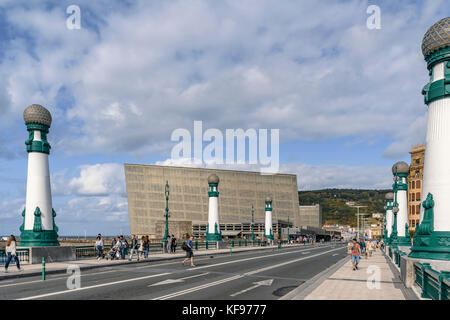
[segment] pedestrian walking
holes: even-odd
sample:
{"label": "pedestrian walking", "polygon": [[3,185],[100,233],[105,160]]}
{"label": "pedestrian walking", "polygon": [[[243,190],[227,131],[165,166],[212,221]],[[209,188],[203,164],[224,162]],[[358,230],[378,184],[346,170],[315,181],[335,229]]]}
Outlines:
{"label": "pedestrian walking", "polygon": [[182,264],[184,267],[184,263],[190,260],[191,262],[191,267],[195,267],[194,263],[193,246],[193,237],[191,236],[183,248],[186,252],[186,257],[183,261]]}
{"label": "pedestrian walking", "polygon": [[131,252],[129,257],[129,261],[132,261],[134,253],[136,252],[137,258],[138,262],[139,261],[138,244],[138,240],[136,236],[137,235],[132,235],[131,246]]}
{"label": "pedestrian walking", "polygon": [[120,237],[119,243],[120,241],[120,251],[121,259],[125,259],[125,252],[128,247],[129,246],[127,241],[122,234]]}
{"label": "pedestrian walking", "polygon": [[144,253],[144,241],[145,237],[143,236],[139,239],[138,252],[138,257],[142,257]]}
{"label": "pedestrian walking", "polygon": [[172,239],[171,242],[172,240],[171,249],[172,253],[176,254],[174,253],[176,253],[177,240],[174,235],[172,235]]}
{"label": "pedestrian walking", "polygon": [[98,235],[96,239],[95,245],[97,252],[97,260],[101,260],[103,257],[103,249],[104,243],[101,234],[98,234]]}
{"label": "pedestrian walking", "polygon": [[353,271],[358,270],[359,270],[358,266],[360,258],[361,252],[361,248],[359,244],[357,243],[356,239],[353,239],[353,245],[351,251],[351,259],[353,267]]}
{"label": "pedestrian walking", "polygon": [[144,237],[143,238],[144,254],[144,258],[147,259],[148,257],[150,245],[149,237],[148,235]]}
{"label": "pedestrian walking", "polygon": [[166,251],[167,253],[171,253],[171,238],[169,234],[168,237],[167,237],[165,245],[166,245]]}
{"label": "pedestrian walking", "polygon": [[7,274],[9,265],[12,259],[14,258],[17,267],[19,271],[21,271],[19,259],[17,255],[16,248],[16,239],[14,235],[10,235],[10,236],[6,244],[5,253],[6,251],[7,256],[7,260],[5,266],[5,274],[6,272]]}

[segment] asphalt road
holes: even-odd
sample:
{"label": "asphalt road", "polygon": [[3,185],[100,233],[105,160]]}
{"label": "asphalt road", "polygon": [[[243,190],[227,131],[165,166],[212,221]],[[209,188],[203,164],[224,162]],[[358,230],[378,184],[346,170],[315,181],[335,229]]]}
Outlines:
{"label": "asphalt road", "polygon": [[346,256],[345,244],[328,244],[324,245],[263,250],[202,257],[195,259],[195,268],[188,263],[182,267],[181,260],[162,262],[154,262],[108,267],[82,271],[79,278],[80,287],[73,288],[76,283],[74,275],[51,275],[43,282],[40,277],[33,277],[0,281],[0,300],[11,299],[50,299],[91,300],[95,299],[172,300],[276,300],[309,279],[337,262]]}

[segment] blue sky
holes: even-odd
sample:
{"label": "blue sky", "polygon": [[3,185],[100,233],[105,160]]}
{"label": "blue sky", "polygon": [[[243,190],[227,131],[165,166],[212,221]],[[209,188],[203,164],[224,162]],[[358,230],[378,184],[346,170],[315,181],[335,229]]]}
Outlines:
{"label": "blue sky", "polygon": [[[170,140],[171,132],[178,128],[192,129],[194,120],[202,120],[204,129],[280,129],[280,171],[298,174],[299,189],[304,190],[332,187],[345,188],[389,188],[391,184],[390,168],[395,161],[409,161],[410,146],[425,142],[426,110],[420,91],[429,78],[420,48],[423,35],[432,24],[450,14],[446,1],[293,1],[211,1],[201,0],[181,1],[112,1],[100,0],[40,1],[0,0],[0,140],[0,203],[2,207],[0,234],[17,233],[25,200],[27,157],[24,143],[27,133],[22,117],[23,110],[32,103],[42,104],[52,113],[53,121],[48,138],[52,146],[50,158],[53,199],[61,234],[128,233],[128,216],[122,163],[181,164],[170,159],[171,148],[176,144]],[[81,30],[68,30],[66,8],[74,4],[81,8]],[[366,25],[368,5],[377,4],[381,11],[381,29],[369,30]]]}

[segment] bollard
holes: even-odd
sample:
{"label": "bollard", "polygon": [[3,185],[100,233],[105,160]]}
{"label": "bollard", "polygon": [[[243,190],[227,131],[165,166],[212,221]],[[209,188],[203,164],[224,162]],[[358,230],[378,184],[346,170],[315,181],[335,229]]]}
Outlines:
{"label": "bollard", "polygon": [[45,257],[43,257],[42,260],[42,280],[45,281]]}

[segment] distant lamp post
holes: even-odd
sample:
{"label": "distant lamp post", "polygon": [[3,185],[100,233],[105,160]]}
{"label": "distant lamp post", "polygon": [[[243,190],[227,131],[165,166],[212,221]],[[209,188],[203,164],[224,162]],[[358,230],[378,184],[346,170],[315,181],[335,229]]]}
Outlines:
{"label": "distant lamp post", "polygon": [[254,207],[252,204],[252,222],[251,227],[252,233],[251,240],[253,241],[255,240],[254,235]]}
{"label": "distant lamp post", "polygon": [[288,217],[288,227],[287,234],[287,238],[288,244],[290,239],[290,235],[289,231],[290,227],[289,216]]}
{"label": "distant lamp post", "polygon": [[169,212],[168,203],[169,199],[170,189],[168,182],[169,181],[166,181],[165,190],[166,204],[165,213],[164,215],[166,220],[165,227],[165,232],[163,240],[163,241],[166,245],[168,234],[169,236],[168,224]]}

